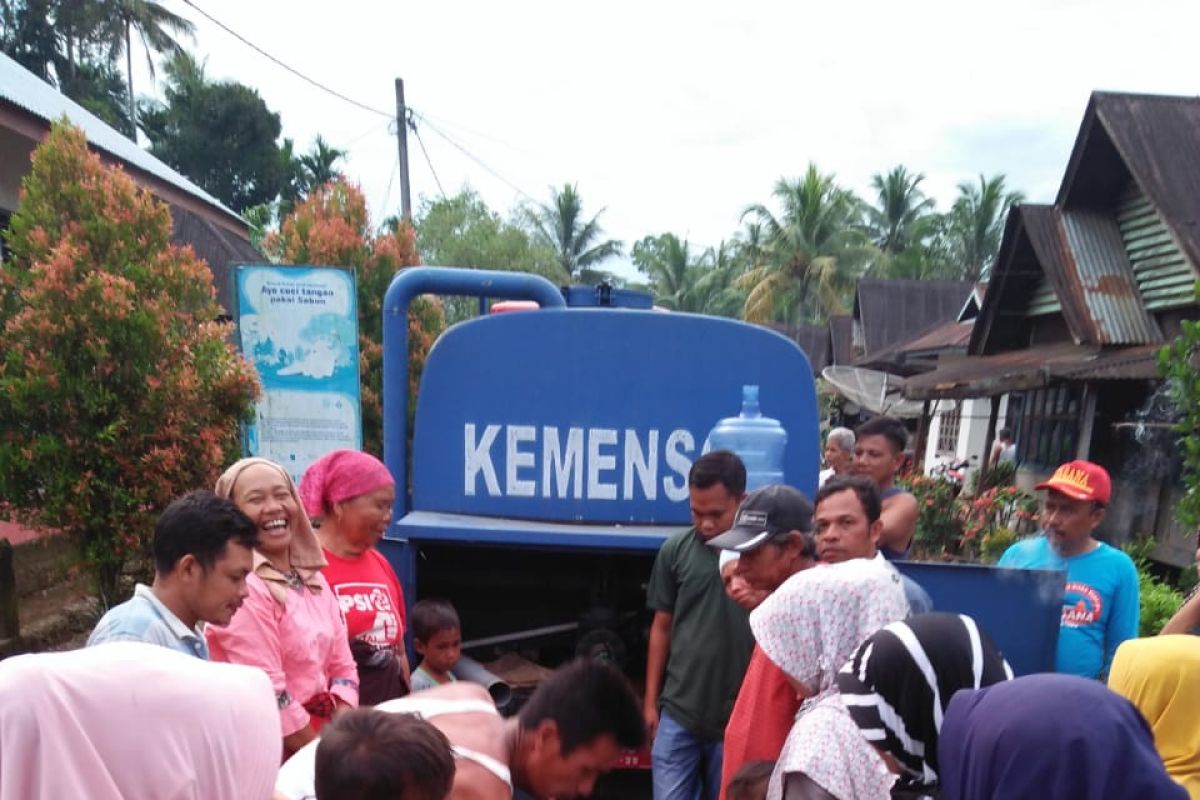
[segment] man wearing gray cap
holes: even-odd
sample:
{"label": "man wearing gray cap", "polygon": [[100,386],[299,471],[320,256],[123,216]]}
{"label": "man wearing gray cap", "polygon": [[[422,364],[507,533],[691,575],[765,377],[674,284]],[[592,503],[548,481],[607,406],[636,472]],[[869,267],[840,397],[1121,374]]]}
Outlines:
{"label": "man wearing gray cap", "polygon": [[[727,532],[708,541],[709,546],[739,554],[737,572],[755,589],[772,592],[793,575],[815,565],[816,555],[813,537],[813,508],[803,493],[789,486],[773,484],[750,493],[739,507],[733,527]],[[777,759],[790,730],[800,701],[785,674],[766,657],[756,645],[725,730],[721,797],[732,776],[746,763],[759,760],[773,761]]]}

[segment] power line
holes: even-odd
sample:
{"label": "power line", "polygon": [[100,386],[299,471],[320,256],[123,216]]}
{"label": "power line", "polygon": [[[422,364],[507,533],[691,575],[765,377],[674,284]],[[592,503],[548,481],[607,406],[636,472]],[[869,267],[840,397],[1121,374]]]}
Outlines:
{"label": "power line", "polygon": [[435,170],[419,132],[417,127],[414,123],[411,127],[416,137],[421,150],[433,176],[439,191],[443,199],[446,199],[446,194]]}
{"label": "power line", "polygon": [[394,180],[399,169],[399,159],[398,154],[393,168],[389,175],[389,180],[382,200],[378,207],[381,213],[386,207],[386,203],[390,195],[391,188]]}
{"label": "power line", "polygon": [[537,203],[536,199],[505,178],[464,147],[452,139],[429,120],[429,118],[413,110],[414,116],[422,120],[426,126],[466,156],[491,175],[530,202]]}
{"label": "power line", "polygon": [[[198,6],[191,0],[183,0],[184,3],[221,29],[275,64],[318,89],[351,105],[394,121],[395,114],[368,105],[349,97],[305,74],[269,53]],[[409,110],[413,117],[421,119],[432,131],[458,150],[481,168],[529,202],[537,203],[536,199],[489,166],[480,158],[446,134],[426,116],[409,106]],[[433,167],[423,142],[413,125],[414,132],[441,192],[444,198],[445,193]],[[358,139],[365,138],[365,134]]]}
{"label": "power line", "polygon": [[313,86],[356,107],[382,116],[391,119],[394,115],[355,100],[313,79],[267,52],[199,7],[191,0],[183,0],[184,3],[226,32],[274,63]]}

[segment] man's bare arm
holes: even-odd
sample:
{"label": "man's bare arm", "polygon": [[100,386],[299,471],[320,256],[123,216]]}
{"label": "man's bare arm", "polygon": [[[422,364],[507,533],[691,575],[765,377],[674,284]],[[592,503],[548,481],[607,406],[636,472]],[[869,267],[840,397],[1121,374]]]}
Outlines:
{"label": "man's bare arm", "polygon": [[892,496],[883,502],[881,517],[883,528],[880,537],[879,544],[897,552],[904,552],[911,543],[919,514],[916,499],[908,492]]}
{"label": "man's bare arm", "polygon": [[670,636],[673,618],[671,613],[659,610],[655,612],[651,627],[648,647],[644,701],[644,718],[646,722],[648,739],[653,740],[658,724],[659,716],[657,707],[670,646]]}
{"label": "man's bare arm", "polygon": [[1187,600],[1161,630],[1159,635],[1180,634],[1190,634],[1195,628],[1200,627],[1200,591],[1197,591]]}

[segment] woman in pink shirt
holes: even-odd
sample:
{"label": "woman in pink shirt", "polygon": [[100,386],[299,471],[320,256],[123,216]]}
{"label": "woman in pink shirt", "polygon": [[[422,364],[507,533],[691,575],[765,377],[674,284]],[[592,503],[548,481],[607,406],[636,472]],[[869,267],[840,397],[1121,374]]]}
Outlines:
{"label": "woman in pink shirt", "polygon": [[249,596],[227,626],[207,626],[206,633],[212,659],[256,666],[264,670],[272,682],[280,712],[285,757],[315,738],[322,725],[340,708],[358,705],[358,674],[348,646],[346,626],[335,595],[320,571],[326,561],[288,473],[283,468],[267,459],[247,458],[232,465],[217,482],[216,494],[229,498],[258,525],[258,545],[254,554],[254,572],[246,579]]}

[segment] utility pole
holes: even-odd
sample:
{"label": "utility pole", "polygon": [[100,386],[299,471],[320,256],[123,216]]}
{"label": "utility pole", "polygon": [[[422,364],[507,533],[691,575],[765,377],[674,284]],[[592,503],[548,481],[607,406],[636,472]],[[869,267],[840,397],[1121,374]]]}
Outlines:
{"label": "utility pole", "polygon": [[404,220],[411,223],[412,219],[409,178],[407,138],[407,114],[405,102],[403,79],[395,78],[395,87],[400,180],[401,202],[401,213]]}

